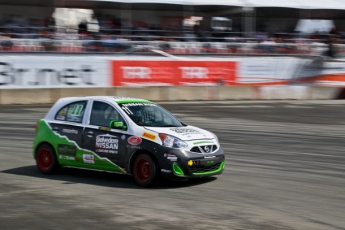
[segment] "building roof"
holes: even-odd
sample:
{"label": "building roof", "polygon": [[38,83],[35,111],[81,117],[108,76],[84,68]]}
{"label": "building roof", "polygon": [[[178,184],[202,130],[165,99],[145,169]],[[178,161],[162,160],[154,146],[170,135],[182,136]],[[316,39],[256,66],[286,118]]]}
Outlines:
{"label": "building roof", "polygon": [[345,5],[344,0],[298,0],[66,0],[62,1],[48,0],[43,1],[41,0],[0,0],[0,4],[5,5],[25,5],[46,6],[80,8],[98,8],[109,7],[113,3],[120,3],[141,4],[163,4],[186,5],[201,6],[205,5],[210,6],[227,6],[250,7],[256,8],[257,7],[280,7],[285,8],[308,9],[324,9],[345,10]]}

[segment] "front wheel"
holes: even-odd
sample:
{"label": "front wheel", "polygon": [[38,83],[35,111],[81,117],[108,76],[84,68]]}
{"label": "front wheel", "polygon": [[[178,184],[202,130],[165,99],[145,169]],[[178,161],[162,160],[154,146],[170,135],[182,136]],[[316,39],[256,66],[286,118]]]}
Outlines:
{"label": "front wheel", "polygon": [[43,144],[37,149],[36,154],[36,163],[38,168],[42,173],[47,174],[51,174],[55,172],[59,169],[59,165],[55,152],[52,148],[52,147],[46,144]]}
{"label": "front wheel", "polygon": [[152,186],[156,181],[158,177],[158,167],[154,160],[153,161],[152,157],[147,154],[140,154],[136,159],[133,167],[133,173],[135,180],[136,181],[138,185],[145,187]]}

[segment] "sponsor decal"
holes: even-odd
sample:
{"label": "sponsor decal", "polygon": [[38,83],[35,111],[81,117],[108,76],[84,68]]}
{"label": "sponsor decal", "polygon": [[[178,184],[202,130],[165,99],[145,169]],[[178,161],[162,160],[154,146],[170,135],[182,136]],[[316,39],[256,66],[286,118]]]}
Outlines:
{"label": "sponsor decal", "polygon": [[125,146],[128,148],[136,149],[140,149],[140,146],[130,145],[129,144]]}
{"label": "sponsor decal", "polygon": [[99,130],[105,131],[109,131],[112,129],[109,127],[99,127]]}
{"label": "sponsor decal", "polygon": [[78,130],[72,129],[63,129],[62,131],[63,133],[74,134],[78,134]]}
{"label": "sponsor decal", "polygon": [[67,107],[65,108],[64,108],[60,111],[58,115],[65,116],[66,114]]}
{"label": "sponsor decal", "polygon": [[60,159],[67,160],[74,160],[72,161],[76,160],[75,157],[66,156],[62,155],[60,155]]}
{"label": "sponsor decal", "polygon": [[94,164],[94,155],[88,154],[83,154],[83,162],[89,164]]}
{"label": "sponsor decal", "polygon": [[139,145],[142,141],[143,140],[139,137],[135,136],[130,136],[132,137],[129,137],[127,141],[128,141],[129,144],[134,145]]}
{"label": "sponsor decal", "polygon": [[169,154],[165,153],[164,156],[165,157],[169,160],[175,162],[176,162],[178,158],[177,157],[177,156],[173,154]]}
{"label": "sponsor decal", "polygon": [[126,136],[124,135],[122,135],[121,138],[123,140],[125,140]]}
{"label": "sponsor decal", "polygon": [[56,120],[61,120],[63,121],[67,118],[65,116],[58,115],[56,118]]}
{"label": "sponsor decal", "polygon": [[141,135],[146,138],[154,141],[156,139],[156,135],[145,132]]}
{"label": "sponsor decal", "polygon": [[58,153],[61,155],[71,156],[75,157],[76,156],[76,152],[77,152],[76,146],[70,145],[58,144]]}
{"label": "sponsor decal", "polygon": [[106,153],[117,154],[118,152],[118,140],[116,136],[114,136],[106,134],[107,135],[100,135],[96,136],[95,151],[95,152],[100,153]]}
{"label": "sponsor decal", "polygon": [[172,171],[170,170],[165,169],[161,169],[161,172],[168,173],[172,173]]}
{"label": "sponsor decal", "polygon": [[200,131],[190,128],[171,128],[173,129],[169,129],[172,131],[182,135],[198,134],[200,134]]}
{"label": "sponsor decal", "polygon": [[140,102],[137,102],[133,103],[124,103],[120,105],[129,107],[134,106],[157,106],[157,105],[153,103],[148,103],[142,102],[138,103]]}
{"label": "sponsor decal", "polygon": [[133,112],[132,112],[130,107],[135,106],[157,106],[156,104],[150,103],[125,103],[120,105],[123,107],[121,107],[127,114],[132,115],[133,115]]}
{"label": "sponsor decal", "polygon": [[210,144],[214,144],[214,142],[212,141],[197,141],[199,142],[194,142],[193,145],[197,145]]}
{"label": "sponsor decal", "polygon": [[215,156],[208,156],[204,157],[204,159],[211,159],[217,157]]}

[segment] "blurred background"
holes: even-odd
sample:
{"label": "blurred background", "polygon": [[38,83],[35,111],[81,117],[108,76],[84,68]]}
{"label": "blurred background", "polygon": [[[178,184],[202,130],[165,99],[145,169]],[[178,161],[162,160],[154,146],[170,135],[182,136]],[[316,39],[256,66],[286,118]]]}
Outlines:
{"label": "blurred background", "polygon": [[124,1],[118,0],[99,1],[95,0],[63,0],[59,1],[51,0],[44,1],[34,0],[27,1],[21,0],[0,0],[0,52],[78,52],[117,53],[121,52],[130,53],[150,53],[152,49],[160,49],[173,54],[282,54],[290,55],[305,54],[321,55],[327,57],[342,57],[344,53],[343,41],[345,34],[345,20],[344,16],[345,6],[340,0],[328,0],[301,1],[287,0],[281,1],[267,0],[263,1],[257,0],[199,0],[167,0],[163,1],[149,0]]}
{"label": "blurred background", "polygon": [[[344,230],[345,191],[344,158],[344,101],[335,99],[345,99],[345,0],[0,0],[0,229],[126,229],[159,230],[163,229],[282,230]],[[138,97],[158,102],[184,122],[214,132],[218,137],[226,156],[226,169],[221,176],[203,180],[164,183],[158,188],[140,189],[126,176],[72,169],[66,169],[53,176],[41,175],[36,167],[31,148],[37,121],[45,116],[52,104],[62,97],[87,95]]]}

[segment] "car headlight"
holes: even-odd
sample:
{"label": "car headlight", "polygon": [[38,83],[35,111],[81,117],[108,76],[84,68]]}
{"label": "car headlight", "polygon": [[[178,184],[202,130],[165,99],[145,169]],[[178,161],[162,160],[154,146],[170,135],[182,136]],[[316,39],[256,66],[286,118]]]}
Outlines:
{"label": "car headlight", "polygon": [[189,145],[183,141],[173,136],[172,136],[165,134],[159,134],[160,139],[161,138],[163,145],[164,146],[172,148],[185,148]]}

